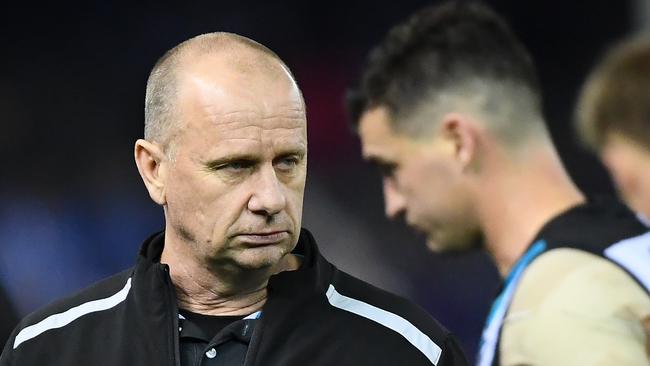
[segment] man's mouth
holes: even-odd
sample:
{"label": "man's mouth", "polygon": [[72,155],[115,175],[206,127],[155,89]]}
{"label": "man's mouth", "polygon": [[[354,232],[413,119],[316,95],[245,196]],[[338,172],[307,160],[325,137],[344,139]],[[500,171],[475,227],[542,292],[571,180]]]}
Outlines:
{"label": "man's mouth", "polygon": [[270,231],[268,232],[262,232],[246,233],[238,234],[237,238],[241,241],[252,246],[260,246],[276,244],[285,240],[289,238],[289,234],[288,231]]}
{"label": "man's mouth", "polygon": [[412,220],[406,219],[405,222],[407,226],[418,233],[423,233],[425,232],[422,227]]}

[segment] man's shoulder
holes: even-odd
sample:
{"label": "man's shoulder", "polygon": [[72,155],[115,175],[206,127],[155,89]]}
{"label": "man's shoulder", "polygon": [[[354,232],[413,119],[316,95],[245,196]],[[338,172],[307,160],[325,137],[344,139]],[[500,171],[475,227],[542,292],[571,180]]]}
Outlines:
{"label": "man's shoulder", "polygon": [[448,330],[435,319],[425,310],[408,299],[381,289],[342,271],[336,271],[327,292],[328,301],[335,307],[340,306],[345,310],[363,312],[363,309],[375,309],[384,315],[396,316],[404,319],[422,331],[428,334],[443,338],[450,334]]}
{"label": "man's shoulder", "polygon": [[301,236],[310,249],[312,253],[316,253],[319,268],[318,272],[320,291],[325,289],[327,300],[332,307],[357,315],[353,319],[359,322],[374,322],[386,326],[387,319],[393,319],[405,325],[411,326],[430,337],[434,337],[438,340],[444,339],[450,334],[443,326],[421,307],[402,297],[391,293],[372,285],[341,270],[318,253],[315,240],[309,231],[303,229]]}
{"label": "man's shoulder", "polygon": [[[503,325],[500,344],[501,360],[504,364],[527,364],[536,361],[544,364],[573,365],[585,360],[593,360],[588,364],[638,364],[638,360],[645,359],[640,320],[650,315],[650,299],[638,283],[622,269],[603,257],[581,250],[570,248],[562,248],[549,251],[541,255],[526,269],[514,295]],[[550,347],[536,347],[540,344],[546,344]]]}
{"label": "man's shoulder", "polygon": [[[559,266],[565,272],[570,270],[572,260],[578,263],[599,262],[594,258],[587,260],[581,260],[579,254],[566,254],[571,252],[562,249],[573,249],[593,254],[598,257],[603,258],[619,267],[630,275],[632,279],[642,286],[650,294],[650,268],[647,264],[650,259],[650,229],[640,221],[638,216],[621,203],[605,199],[597,199],[576,207],[556,217],[546,224],[538,237],[546,243],[546,253],[534,260],[533,265],[539,267],[543,261],[545,265],[552,265],[550,258],[559,263],[569,263],[569,268]],[[590,256],[581,256],[586,258]]]}
{"label": "man's shoulder", "polygon": [[85,315],[109,309],[124,301],[130,290],[132,269],[127,269],[97,282],[71,295],[58,300],[39,309],[23,318],[14,331],[9,341],[14,349],[21,345],[22,343],[36,338],[49,330],[62,328],[74,322]]}
{"label": "man's shoulder", "polygon": [[[341,317],[346,317],[347,329],[368,329],[368,335],[372,335],[371,343],[375,349],[379,347],[385,349],[400,349],[402,360],[407,359],[407,354],[411,354],[413,364],[454,365],[467,365],[463,353],[455,338],[437,321],[421,307],[406,299],[378,288],[341,271],[335,271],[331,282],[326,293],[327,300],[331,306],[337,310]],[[364,344],[364,340],[355,339],[356,347],[362,349]]]}
{"label": "man's shoulder", "polygon": [[600,308],[604,315],[610,312],[611,308],[622,307],[629,309],[650,309],[650,299],[642,287],[623,269],[609,260],[591,253],[571,248],[559,248],[543,253],[527,268],[518,287],[511,307],[514,311],[520,308],[530,310],[543,308],[547,310],[574,309],[578,312],[589,306],[592,317]]}
{"label": "man's shoulder", "polygon": [[79,291],[48,304],[25,317],[20,324],[28,325],[33,322],[37,322],[51,315],[61,313],[78,307],[85,304],[92,304],[93,301],[100,301],[104,299],[109,298],[127,287],[130,287],[130,276],[133,269],[127,269],[98,281]]}

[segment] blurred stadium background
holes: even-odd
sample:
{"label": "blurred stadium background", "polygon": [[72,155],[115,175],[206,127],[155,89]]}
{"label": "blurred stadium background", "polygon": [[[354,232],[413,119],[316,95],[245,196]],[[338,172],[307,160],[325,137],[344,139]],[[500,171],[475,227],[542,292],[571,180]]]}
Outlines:
{"label": "blurred stadium background", "polygon": [[[460,337],[470,358],[474,355],[483,320],[498,283],[496,272],[482,252],[462,256],[429,254],[421,237],[413,235],[400,223],[389,223],[384,219],[379,174],[360,160],[358,139],[348,130],[343,98],[345,87],[356,80],[363,60],[370,47],[381,39],[389,27],[430,2],[411,0],[391,1],[266,1],[118,2],[91,0],[73,6],[58,2],[43,4],[13,2],[0,16],[3,38],[0,77],[0,163],[0,281],[20,315],[133,264],[140,242],[150,233],[163,228],[162,211],[150,201],[132,161],[133,141],[142,135],[144,87],[149,70],[165,50],[194,35],[217,30],[235,32],[257,40],[277,52],[293,70],[304,93],[308,107],[310,160],[303,224],[314,232],[326,255],[345,270],[415,300]],[[612,194],[609,178],[595,160],[577,145],[571,127],[572,108],[580,84],[599,55],[617,39],[647,27],[650,14],[650,0],[596,1],[591,2],[494,0],[488,2],[505,15],[536,58],[545,94],[545,106],[552,133],[566,164],[579,185],[590,194]]]}

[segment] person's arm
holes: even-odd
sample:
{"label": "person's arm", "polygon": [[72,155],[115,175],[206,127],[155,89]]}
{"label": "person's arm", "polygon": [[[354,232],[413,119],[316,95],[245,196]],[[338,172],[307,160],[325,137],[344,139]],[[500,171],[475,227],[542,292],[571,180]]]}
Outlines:
{"label": "person's arm", "polygon": [[570,249],[558,249],[543,255],[528,268],[518,288],[503,326],[500,348],[501,364],[505,366],[524,365],[552,365],[556,366],[571,365],[650,365],[646,350],[646,336],[642,319],[650,315],[650,297],[627,273],[609,261],[588,253]]}

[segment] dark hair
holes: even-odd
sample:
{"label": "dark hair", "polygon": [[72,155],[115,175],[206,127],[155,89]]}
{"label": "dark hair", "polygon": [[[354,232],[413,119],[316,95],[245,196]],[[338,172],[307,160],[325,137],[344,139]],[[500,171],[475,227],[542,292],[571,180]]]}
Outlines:
{"label": "dark hair", "polygon": [[486,5],[475,1],[454,1],[424,8],[412,15],[407,21],[392,28],[382,43],[370,52],[358,88],[348,91],[347,102],[352,123],[355,128],[363,112],[377,106],[385,106],[393,116],[407,114],[431,95],[465,81],[469,82],[477,80],[500,83],[525,89],[532,100],[532,104],[541,116],[541,95],[534,65],[528,53],[509,28],[505,21]]}

